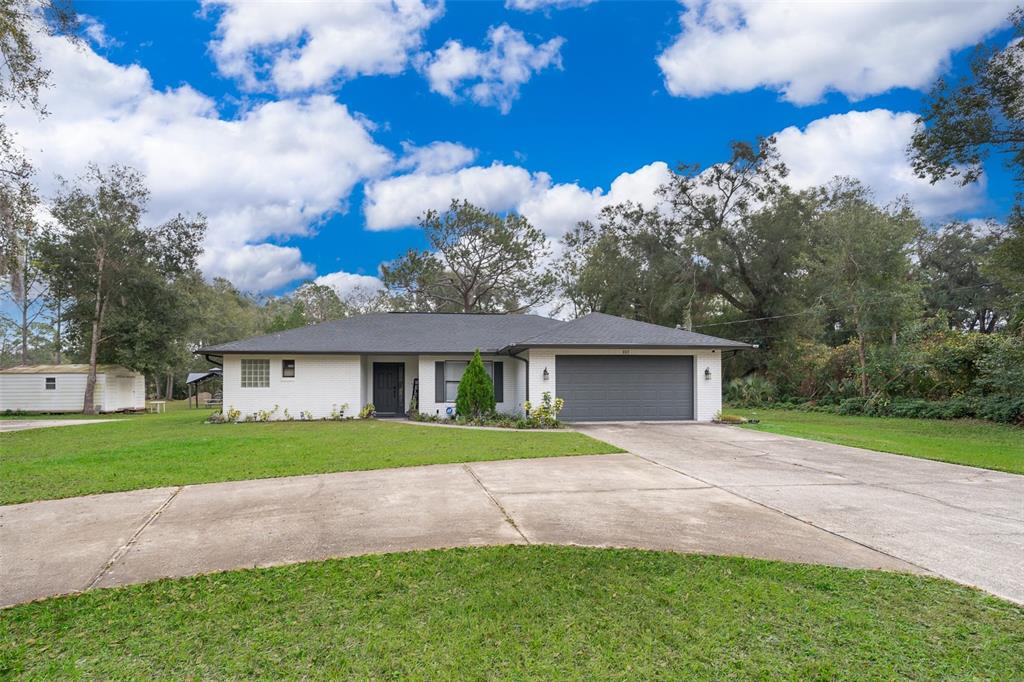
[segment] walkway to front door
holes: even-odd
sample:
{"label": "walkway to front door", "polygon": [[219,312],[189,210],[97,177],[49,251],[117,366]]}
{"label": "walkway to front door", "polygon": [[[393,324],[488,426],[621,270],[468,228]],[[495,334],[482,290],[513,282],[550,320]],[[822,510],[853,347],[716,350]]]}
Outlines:
{"label": "walkway to front door", "polygon": [[396,416],[404,413],[404,375],[405,367],[404,363],[385,363],[373,362],[373,401],[377,414],[381,416]]}

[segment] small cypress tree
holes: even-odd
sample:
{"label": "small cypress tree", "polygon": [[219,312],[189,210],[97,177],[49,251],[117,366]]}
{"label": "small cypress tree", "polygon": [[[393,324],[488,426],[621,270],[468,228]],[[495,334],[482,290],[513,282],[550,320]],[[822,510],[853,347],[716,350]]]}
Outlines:
{"label": "small cypress tree", "polygon": [[474,418],[493,413],[496,405],[493,382],[486,372],[479,350],[476,350],[459,383],[456,401],[456,410],[458,415],[465,418]]}

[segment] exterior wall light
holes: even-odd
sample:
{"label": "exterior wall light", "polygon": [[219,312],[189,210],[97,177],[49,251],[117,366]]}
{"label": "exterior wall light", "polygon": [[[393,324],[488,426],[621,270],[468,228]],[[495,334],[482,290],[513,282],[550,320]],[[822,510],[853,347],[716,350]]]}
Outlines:
{"label": "exterior wall light", "polygon": [[547,367],[545,367],[542,374],[543,378],[545,381],[549,379],[550,375]]}
{"label": "exterior wall light", "polygon": [[704,376],[705,380],[710,380],[711,378],[711,371],[709,367],[706,367],[704,372]]}

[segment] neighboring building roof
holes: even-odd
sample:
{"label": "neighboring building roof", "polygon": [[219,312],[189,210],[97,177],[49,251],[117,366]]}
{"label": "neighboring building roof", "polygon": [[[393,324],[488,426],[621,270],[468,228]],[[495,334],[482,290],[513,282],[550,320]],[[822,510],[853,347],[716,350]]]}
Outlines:
{"label": "neighboring building roof", "polygon": [[[63,364],[59,365],[43,365],[21,366],[0,369],[0,374],[87,374],[89,370],[89,364]],[[97,374],[120,372],[124,373],[137,374],[133,371],[118,365],[101,364],[97,366]]]}
{"label": "neighboring building roof", "polygon": [[659,348],[711,348],[730,349],[751,348],[750,344],[715,337],[677,328],[672,328],[595,312],[561,324],[532,337],[524,339],[514,345],[521,348],[536,347],[634,347]]}
{"label": "neighboring building roof", "polygon": [[204,371],[188,373],[185,384],[197,383],[202,381],[211,377],[221,377],[223,370],[219,367],[215,367]]}
{"label": "neighboring building roof", "polygon": [[601,347],[712,348],[749,348],[747,344],[597,313],[566,322],[534,315],[514,314],[390,313],[372,313],[203,348],[196,352],[208,355],[240,353],[288,353],[305,354],[330,353],[428,354],[471,353],[477,349],[488,354],[504,350],[554,346]]}

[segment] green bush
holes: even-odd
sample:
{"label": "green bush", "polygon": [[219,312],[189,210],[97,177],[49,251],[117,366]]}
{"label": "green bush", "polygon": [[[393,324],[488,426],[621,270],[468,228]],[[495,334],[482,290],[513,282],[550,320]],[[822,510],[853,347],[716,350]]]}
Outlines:
{"label": "green bush", "polygon": [[725,396],[728,403],[738,406],[751,407],[759,407],[764,406],[775,401],[777,393],[775,385],[766,378],[755,375],[732,380],[726,386]]}
{"label": "green bush", "polygon": [[485,415],[490,415],[495,411],[496,405],[493,382],[487,373],[482,361],[479,350],[476,350],[459,383],[456,401],[456,413],[463,418],[477,419]]}
{"label": "green bush", "polygon": [[998,422],[1024,424],[1024,395],[1012,396],[990,396],[977,399],[974,417]]}
{"label": "green bush", "polygon": [[808,411],[821,411],[847,415],[933,419],[950,419],[975,418],[1011,424],[1024,424],[1024,396],[978,396],[972,397],[961,397],[940,401],[898,398],[890,399],[877,399],[853,398],[845,399],[836,406],[829,406],[808,404],[780,403],[778,407]]}

